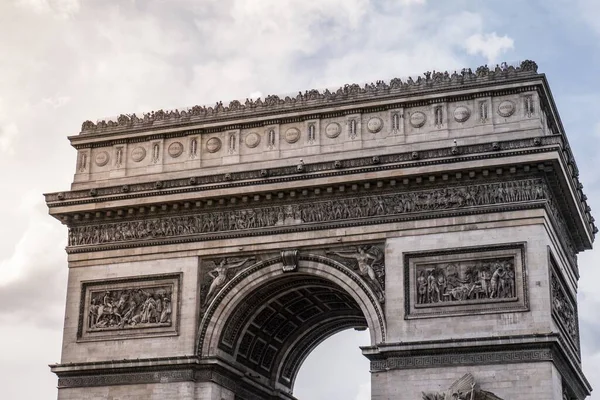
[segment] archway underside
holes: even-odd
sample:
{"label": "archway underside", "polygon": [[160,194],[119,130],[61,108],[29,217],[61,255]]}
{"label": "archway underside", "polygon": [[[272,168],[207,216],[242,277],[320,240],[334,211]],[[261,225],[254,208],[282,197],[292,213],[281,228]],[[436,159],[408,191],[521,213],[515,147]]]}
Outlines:
{"label": "archway underside", "polygon": [[303,361],[316,346],[331,335],[349,328],[363,329],[367,328],[367,321],[359,306],[353,298],[337,285],[325,279],[313,276],[293,274],[276,279],[260,287],[232,312],[225,325],[219,339],[219,349],[229,354],[242,366],[268,379],[275,386],[283,387],[289,390],[293,389],[295,378]]}

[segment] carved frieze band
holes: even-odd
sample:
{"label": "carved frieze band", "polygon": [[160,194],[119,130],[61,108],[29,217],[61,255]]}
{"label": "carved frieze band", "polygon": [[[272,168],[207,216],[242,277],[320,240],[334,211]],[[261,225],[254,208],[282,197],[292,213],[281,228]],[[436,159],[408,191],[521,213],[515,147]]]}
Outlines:
{"label": "carved frieze band", "polygon": [[405,253],[405,318],[413,318],[498,312],[510,310],[527,310],[528,306],[526,281],[525,244],[504,244],[497,245],[415,253]]}
{"label": "carved frieze band", "polygon": [[437,211],[456,210],[467,207],[514,203],[526,201],[549,200],[550,196],[547,184],[541,179],[525,179],[517,181],[460,186],[418,191],[334,199],[310,203],[306,202],[293,204],[199,213],[175,217],[168,217],[71,227],[69,231],[69,246],[74,247],[149,240],[173,237],[280,227],[286,226],[292,227],[304,224],[321,224],[321,223]]}
{"label": "carved frieze band", "polygon": [[180,274],[173,274],[124,279],[84,282],[82,286],[78,335],[79,340],[96,340],[100,339],[136,337],[140,335],[157,334],[176,334],[178,314],[180,279]]}
{"label": "carved frieze band", "polygon": [[108,386],[114,385],[137,384],[166,383],[174,382],[193,381],[195,376],[195,371],[191,369],[186,369],[182,370],[176,370],[132,373],[99,374],[67,377],[62,377],[58,379],[58,388],[83,387]]}
{"label": "carved frieze band", "polygon": [[[541,146],[564,145],[562,136],[554,135],[535,138],[522,139],[453,147],[424,150],[417,153],[418,159],[418,165],[427,165],[439,162],[446,163],[448,157],[456,156],[458,152],[462,156],[494,152],[489,157],[501,156],[496,152],[533,148],[538,148],[534,151],[545,151]],[[378,156],[378,165],[374,165],[372,157],[363,157],[335,162],[331,161],[304,164],[304,172],[315,174],[326,172],[330,174],[342,174],[341,168],[368,168],[373,170],[405,168],[408,164],[397,164],[406,163],[415,164],[415,151]],[[164,195],[164,189],[191,190],[205,190],[215,188],[214,186],[202,186],[219,184],[218,188],[240,186],[244,180],[252,180],[252,186],[257,184],[256,180],[265,179],[264,170],[253,170],[230,173],[227,178],[225,174],[196,176],[192,178],[165,180],[157,195]],[[122,185],[105,187],[96,189],[92,197],[89,190],[80,190],[46,194],[45,197],[50,206],[77,204],[98,200],[103,196],[110,196],[121,195],[118,199],[135,197],[134,193],[156,191],[155,182],[143,182],[127,186],[127,191]],[[264,183],[273,183],[280,179],[290,180],[295,179],[303,179],[298,173],[296,165],[272,168],[268,170],[268,179]]]}
{"label": "carved frieze band", "polygon": [[467,365],[501,364],[510,363],[518,363],[540,361],[553,361],[553,352],[549,349],[527,349],[525,350],[486,352],[480,352],[449,354],[392,357],[382,360],[371,361],[371,372],[375,372],[384,371],[392,369],[409,369],[422,368],[443,367]]}

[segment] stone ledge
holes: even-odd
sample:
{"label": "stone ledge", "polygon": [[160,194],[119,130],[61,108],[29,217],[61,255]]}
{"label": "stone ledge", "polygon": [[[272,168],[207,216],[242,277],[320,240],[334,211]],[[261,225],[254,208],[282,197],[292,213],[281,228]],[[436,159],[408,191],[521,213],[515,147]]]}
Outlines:
{"label": "stone ledge", "polygon": [[547,362],[552,362],[567,381],[572,383],[572,388],[579,399],[583,399],[591,393],[592,388],[581,370],[581,366],[571,361],[567,351],[567,345],[557,332],[541,334],[495,337],[411,342],[389,343],[380,344],[375,346],[361,347],[363,353],[371,362],[371,373],[384,372],[395,369],[414,369],[475,365]]}

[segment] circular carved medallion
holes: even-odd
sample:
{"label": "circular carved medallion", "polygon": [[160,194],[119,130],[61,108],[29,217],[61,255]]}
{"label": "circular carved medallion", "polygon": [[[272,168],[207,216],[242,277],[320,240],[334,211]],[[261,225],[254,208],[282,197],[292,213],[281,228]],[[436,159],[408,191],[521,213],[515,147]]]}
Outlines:
{"label": "circular carved medallion", "polygon": [[256,132],[251,132],[246,136],[245,141],[246,145],[250,148],[254,148],[258,146],[260,142],[261,138]]}
{"label": "circular carved medallion", "polygon": [[142,147],[141,146],[133,149],[131,153],[131,157],[134,162],[139,162],[143,160],[145,158],[146,154],[146,150]]}
{"label": "circular carved medallion", "polygon": [[426,120],[426,116],[423,112],[417,111],[418,112],[413,112],[410,117],[410,124],[415,128],[419,128],[425,125]]}
{"label": "circular carved medallion", "polygon": [[327,124],[325,131],[325,135],[330,138],[335,138],[339,136],[341,132],[341,128],[339,124],[335,122],[334,122]]}
{"label": "circular carved medallion", "polygon": [[96,165],[100,167],[104,166],[109,163],[110,157],[107,151],[100,151],[95,157],[95,161]]}
{"label": "circular carved medallion", "polygon": [[184,150],[184,145],[180,142],[174,142],[169,145],[168,150],[169,155],[173,158],[177,158],[178,157],[182,154]]}
{"label": "circular carved medallion", "polygon": [[291,128],[285,131],[284,137],[285,141],[291,144],[297,142],[300,138],[301,135],[299,130],[296,128]]}
{"label": "circular carved medallion", "polygon": [[377,117],[372,117],[367,123],[367,127],[368,131],[372,133],[376,133],[380,131],[383,127],[383,123],[382,119]]}
{"label": "circular carved medallion", "polygon": [[218,137],[213,137],[208,140],[206,144],[206,148],[208,152],[213,153],[217,152],[221,147],[221,141]]}
{"label": "circular carved medallion", "polygon": [[460,122],[464,122],[468,120],[470,116],[470,112],[468,108],[464,106],[458,106],[454,111],[454,117],[455,121]]}
{"label": "circular carved medallion", "polygon": [[512,115],[515,111],[515,105],[512,101],[506,100],[502,102],[501,102],[498,107],[498,112],[500,116],[504,117],[508,117]]}

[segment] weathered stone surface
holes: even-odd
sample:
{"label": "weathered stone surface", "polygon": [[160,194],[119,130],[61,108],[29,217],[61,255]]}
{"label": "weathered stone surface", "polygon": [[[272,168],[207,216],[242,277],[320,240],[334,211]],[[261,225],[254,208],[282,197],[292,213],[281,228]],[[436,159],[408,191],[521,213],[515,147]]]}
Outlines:
{"label": "weathered stone surface", "polygon": [[73,190],[45,195],[51,214],[69,227],[69,279],[61,363],[50,367],[58,375],[59,399],[94,398],[205,399],[291,399],[295,378],[304,358],[325,338],[346,328],[369,329],[371,345],[362,349],[371,362],[373,399],[583,399],[591,390],[581,371],[576,299],[577,253],[591,247],[596,230],[577,170],[545,77],[530,60],[516,66],[482,67],[457,73],[428,72],[417,79],[346,86],[335,92],[306,91],[293,98],[273,96],[258,100],[118,117],[116,121],[84,122],[81,134],[69,138],[78,152]]}

